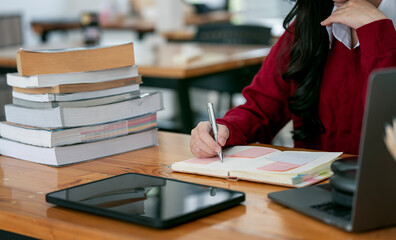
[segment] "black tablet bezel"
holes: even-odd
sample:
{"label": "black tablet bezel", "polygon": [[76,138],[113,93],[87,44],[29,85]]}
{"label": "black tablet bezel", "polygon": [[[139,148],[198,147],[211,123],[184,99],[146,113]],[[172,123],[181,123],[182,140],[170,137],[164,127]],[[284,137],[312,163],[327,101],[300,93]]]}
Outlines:
{"label": "black tablet bezel", "polygon": [[[120,212],[116,212],[102,208],[79,203],[54,197],[52,195],[62,191],[102,181],[118,177],[129,174],[140,175],[142,176],[156,178],[195,185],[195,186],[212,187],[212,186],[188,182],[175,179],[161,177],[136,173],[126,173],[107,178],[63,189],[48,193],[45,195],[46,202],[54,204],[63,207],[113,218],[154,228],[164,229],[173,227],[208,215],[236,206],[245,200],[245,195],[243,192],[227,189],[223,189],[224,190],[242,194],[235,198],[226,200],[226,201],[207,207],[199,209],[194,212],[186,214],[173,218],[165,220],[158,219],[135,215],[125,214]],[[216,187],[218,189],[222,189],[220,188]]]}

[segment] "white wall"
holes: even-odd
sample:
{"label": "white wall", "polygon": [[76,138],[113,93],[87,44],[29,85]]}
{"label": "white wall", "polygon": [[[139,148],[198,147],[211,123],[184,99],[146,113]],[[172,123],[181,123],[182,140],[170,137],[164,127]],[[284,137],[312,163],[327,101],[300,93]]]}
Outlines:
{"label": "white wall", "polygon": [[71,17],[78,17],[82,11],[88,11],[99,12],[103,10],[105,9],[103,8],[112,8],[112,10],[124,15],[130,13],[130,7],[129,0],[63,0],[68,3],[66,3],[64,11],[64,14]]}

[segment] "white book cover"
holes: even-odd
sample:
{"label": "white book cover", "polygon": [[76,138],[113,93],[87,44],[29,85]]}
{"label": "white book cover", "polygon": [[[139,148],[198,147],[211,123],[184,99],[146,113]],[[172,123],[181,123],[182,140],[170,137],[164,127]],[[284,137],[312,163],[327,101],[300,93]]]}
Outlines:
{"label": "white book cover", "polygon": [[117,154],[152,146],[158,144],[157,129],[153,129],[144,132],[132,134],[106,140],[88,143],[78,144],[60,147],[48,148],[35,146],[17,142],[8,139],[0,138],[0,154],[11,157],[32,162],[55,166],[59,166],[81,162],[95,159]]}
{"label": "white book cover", "polygon": [[69,84],[92,83],[104,82],[109,81],[134,77],[138,76],[138,68],[135,64],[134,66],[123,67],[104,70],[83,72],[78,72],[58,74],[49,74],[26,76],[22,76],[17,73],[7,73],[7,84],[14,87],[27,88],[33,88],[52,87],[60,85]]}
{"label": "white book cover", "polygon": [[38,102],[26,100],[18,98],[13,97],[13,104],[24,107],[29,108],[45,109],[49,108],[64,107],[88,107],[109,104],[129,100],[140,96],[140,91],[131,92],[104,97],[89,99],[80,100],[72,101],[60,101],[42,102]]}
{"label": "white book cover", "polygon": [[152,113],[150,114],[144,115],[132,118],[103,124],[84,126],[85,127],[67,128],[40,128],[23,125],[7,122],[0,122],[0,136],[11,140],[37,146],[48,147],[62,146],[86,142],[98,141],[111,138],[130,134],[145,131],[150,129],[157,128],[157,122],[156,113]]}
{"label": "white book cover", "polygon": [[38,109],[26,108],[11,104],[5,105],[5,109],[6,121],[19,124],[38,127],[57,128],[63,128],[74,127],[98,124],[130,118],[146,114],[159,111],[163,109],[163,101],[162,92],[153,92],[151,93],[142,93],[139,98],[135,98],[130,100],[109,104],[97,106],[77,108],[72,108],[60,107],[48,109]]}
{"label": "white book cover", "polygon": [[30,94],[12,91],[12,97],[30,101],[40,102],[63,101],[73,101],[90,99],[110,96],[120,94],[131,92],[139,91],[141,85],[137,84],[133,84],[135,85],[131,85],[103,90],[83,92],[71,93],[57,93],[35,94]]}

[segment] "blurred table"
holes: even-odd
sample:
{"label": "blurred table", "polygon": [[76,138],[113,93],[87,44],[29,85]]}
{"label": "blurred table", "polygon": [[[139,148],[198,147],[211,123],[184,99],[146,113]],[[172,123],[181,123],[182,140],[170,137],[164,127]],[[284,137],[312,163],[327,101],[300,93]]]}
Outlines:
{"label": "blurred table", "polygon": [[[250,83],[253,77],[260,67],[263,60],[271,48],[261,46],[251,45],[232,45],[204,44],[180,43],[169,43],[150,48],[146,48],[137,44],[135,46],[135,56],[136,62],[139,66],[139,72],[143,77],[143,86],[172,89],[176,91],[178,100],[178,104],[181,114],[181,120],[173,126],[165,127],[168,130],[185,133],[189,133],[194,125],[194,116],[191,107],[189,92],[191,87],[196,87],[230,93],[240,92],[243,88]],[[10,68],[16,70],[16,53],[19,48],[19,46],[0,49],[0,67]],[[66,46],[58,45],[40,45],[42,46],[28,48],[31,49],[52,49],[66,48]]]}
{"label": "blurred table", "polygon": [[[33,20],[31,23],[32,28],[36,33],[40,35],[42,42],[46,42],[49,34],[53,31],[62,31],[82,28],[78,19],[44,19],[42,20]],[[129,30],[137,32],[139,39],[143,38],[144,34],[152,32],[155,30],[155,22],[139,18],[125,18],[114,22],[108,23],[101,23],[100,27],[103,29]],[[208,23],[212,23],[225,22],[229,21],[231,17],[231,13],[227,11],[216,11],[208,13],[188,15],[185,20],[186,25],[199,25]]]}
{"label": "blurred table", "polygon": [[[181,126],[170,127],[170,130],[174,130],[185,133],[189,133],[194,126],[194,116],[191,106],[189,92],[192,86],[204,89],[230,93],[241,92],[243,88],[249,84],[259,69],[263,60],[271,48],[254,45],[233,45],[178,43],[169,43],[164,45],[160,45],[151,51],[145,51],[140,55],[139,50],[135,51],[135,55],[139,70],[143,77],[143,86],[151,86],[155,87],[173,89],[177,92],[178,98],[178,103],[181,114]],[[145,60],[144,55],[146,56],[147,61]]]}

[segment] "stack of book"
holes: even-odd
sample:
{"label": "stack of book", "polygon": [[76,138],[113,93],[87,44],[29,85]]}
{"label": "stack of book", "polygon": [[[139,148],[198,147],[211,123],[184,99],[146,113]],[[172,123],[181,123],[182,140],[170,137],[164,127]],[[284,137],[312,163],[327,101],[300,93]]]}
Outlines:
{"label": "stack of book", "polygon": [[34,162],[57,166],[79,162],[121,153],[150,146],[157,144],[157,129],[156,112],[163,109],[162,92],[141,93],[139,86],[141,79],[134,61],[133,43],[115,46],[90,48],[76,48],[64,50],[33,51],[19,50],[17,54],[17,61],[18,73],[7,74],[7,84],[13,87],[13,103],[5,106],[6,121],[0,123],[0,154]]}

